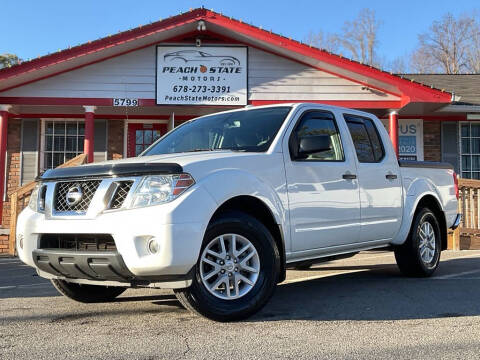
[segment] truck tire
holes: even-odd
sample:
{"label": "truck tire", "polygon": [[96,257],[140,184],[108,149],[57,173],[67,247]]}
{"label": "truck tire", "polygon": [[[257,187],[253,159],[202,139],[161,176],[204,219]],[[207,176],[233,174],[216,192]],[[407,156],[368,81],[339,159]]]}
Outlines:
{"label": "truck tire", "polygon": [[194,274],[192,285],[188,288],[175,290],[176,296],[183,306],[189,310],[212,320],[224,322],[245,319],[260,310],[267,302],[273,294],[280,269],[280,255],[273,237],[267,228],[255,218],[242,212],[232,211],[218,217],[211,222],[206,231]]}
{"label": "truck tire", "polygon": [[438,266],[440,260],[441,248],[441,232],[438,220],[433,212],[427,208],[423,208],[416,212],[409,235],[404,244],[395,249],[395,256],[397,264],[400,270],[404,275],[412,277],[428,277],[432,275]]}
{"label": "truck tire", "polygon": [[62,280],[56,279],[52,279],[51,282],[58,292],[67,297],[78,302],[87,303],[91,303],[108,302],[112,301],[127,289],[123,287],[112,287],[81,284],[72,283]]}

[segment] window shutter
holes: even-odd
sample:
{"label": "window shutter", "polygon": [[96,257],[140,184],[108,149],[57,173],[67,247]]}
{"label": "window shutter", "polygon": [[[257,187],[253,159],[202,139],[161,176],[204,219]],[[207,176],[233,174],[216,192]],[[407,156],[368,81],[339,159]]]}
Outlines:
{"label": "window shutter", "polygon": [[441,136],[442,140],[441,147],[442,157],[442,161],[450,163],[454,168],[457,174],[459,174],[459,147],[458,126],[458,122],[443,122]]}
{"label": "window shutter", "polygon": [[97,120],[96,118],[94,125],[94,162],[98,162],[107,160],[107,120]]}
{"label": "window shutter", "polygon": [[34,180],[38,173],[38,151],[39,129],[40,119],[22,119],[21,158],[21,185],[24,185]]}

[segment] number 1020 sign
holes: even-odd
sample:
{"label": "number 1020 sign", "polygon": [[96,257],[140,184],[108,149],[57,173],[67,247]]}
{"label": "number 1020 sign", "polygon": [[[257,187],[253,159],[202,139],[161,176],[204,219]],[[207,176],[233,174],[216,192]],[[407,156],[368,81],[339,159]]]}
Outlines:
{"label": "number 1020 sign", "polygon": [[163,46],[157,46],[156,83],[156,104],[161,105],[247,105],[247,48],[234,46],[207,46],[203,47],[189,46]]}

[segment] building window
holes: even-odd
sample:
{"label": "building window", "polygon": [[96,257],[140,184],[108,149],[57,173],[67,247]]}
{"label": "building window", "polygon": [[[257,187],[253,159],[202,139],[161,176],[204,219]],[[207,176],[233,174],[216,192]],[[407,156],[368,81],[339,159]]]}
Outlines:
{"label": "building window", "polygon": [[463,122],[460,124],[461,142],[460,146],[461,152],[461,175],[463,178],[476,179],[480,179],[480,123],[472,122]]}
{"label": "building window", "polygon": [[60,165],[82,153],[84,148],[84,122],[76,121],[45,121],[45,129],[43,153],[44,159],[43,166],[44,170],[55,168]]}

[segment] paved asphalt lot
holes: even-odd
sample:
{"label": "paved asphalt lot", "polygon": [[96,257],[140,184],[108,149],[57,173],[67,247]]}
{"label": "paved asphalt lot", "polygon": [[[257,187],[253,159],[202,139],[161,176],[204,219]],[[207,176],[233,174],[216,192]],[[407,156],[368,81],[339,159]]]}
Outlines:
{"label": "paved asphalt lot", "polygon": [[182,359],[264,359],[269,358],[314,359],[479,359],[480,353],[480,251],[443,252],[441,266],[432,279],[410,279],[402,277],[394,264],[393,254],[384,252],[364,252],[352,258],[323,264],[310,271],[289,271],[287,281],[279,286],[272,300],[259,314],[245,322],[225,324],[216,323],[192,315],[182,308],[170,291],[156,290],[128,290],[115,303],[87,305],[75,303],[58,295],[49,282],[36,276],[31,268],[22,265],[17,259],[0,257],[0,359]]}

